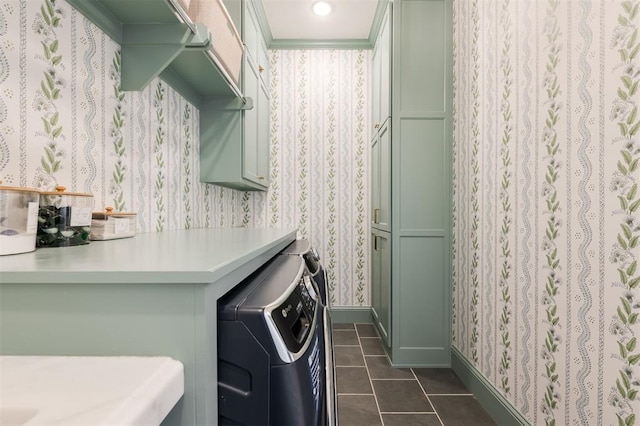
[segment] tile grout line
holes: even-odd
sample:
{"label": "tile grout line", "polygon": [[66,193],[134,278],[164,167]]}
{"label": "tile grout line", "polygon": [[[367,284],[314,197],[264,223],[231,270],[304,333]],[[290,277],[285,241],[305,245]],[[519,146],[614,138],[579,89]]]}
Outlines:
{"label": "tile grout line", "polygon": [[374,399],[380,420],[381,425],[384,426],[384,422],[375,390],[373,384],[371,377],[362,346],[360,340],[360,336],[358,330],[357,324],[354,324],[355,330],[356,330],[356,334],[365,366],[374,398]]}
{"label": "tile grout line", "polygon": [[444,423],[440,417],[436,409],[428,395],[425,390],[422,384],[418,379],[413,368],[410,368],[410,370],[424,394],[432,408],[441,425],[444,426]]}
{"label": "tile grout line", "polygon": [[369,394],[370,393],[338,393],[338,395],[358,396],[369,396],[373,395],[373,393]]}
{"label": "tile grout line", "polygon": [[415,381],[415,379],[411,378],[373,378],[372,381]]}
{"label": "tile grout line", "polygon": [[427,394],[431,396],[444,397],[474,397],[474,395],[470,393],[468,394],[464,394],[460,393],[456,394],[442,394],[430,393],[432,394]]}

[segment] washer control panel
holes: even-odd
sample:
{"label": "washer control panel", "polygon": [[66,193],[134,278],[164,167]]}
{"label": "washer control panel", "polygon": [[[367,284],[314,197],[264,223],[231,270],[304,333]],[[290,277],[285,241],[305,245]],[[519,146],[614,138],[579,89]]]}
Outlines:
{"label": "washer control panel", "polygon": [[274,322],[288,350],[293,353],[298,352],[305,342],[311,330],[314,316],[316,313],[317,295],[308,275],[304,273],[293,290],[284,302],[274,309],[271,314]]}

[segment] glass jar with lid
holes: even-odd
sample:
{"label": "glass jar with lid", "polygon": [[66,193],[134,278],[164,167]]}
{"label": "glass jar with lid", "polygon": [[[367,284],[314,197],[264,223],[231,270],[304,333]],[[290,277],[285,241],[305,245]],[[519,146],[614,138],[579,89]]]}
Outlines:
{"label": "glass jar with lid", "polygon": [[1,186],[2,182],[0,180],[0,255],[5,255],[29,252],[35,250],[38,218],[38,203],[39,191],[35,189],[22,187]]}
{"label": "glass jar with lid", "polygon": [[38,218],[37,247],[62,247],[88,244],[91,227],[91,221],[94,204],[94,198],[92,194],[86,193],[77,193],[65,192],[66,188],[62,186],[56,186],[55,191],[47,192],[41,192],[39,205]]}

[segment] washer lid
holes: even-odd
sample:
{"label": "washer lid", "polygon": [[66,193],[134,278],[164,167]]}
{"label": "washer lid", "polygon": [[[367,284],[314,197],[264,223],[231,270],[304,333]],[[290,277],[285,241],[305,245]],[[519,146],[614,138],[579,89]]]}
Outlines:
{"label": "washer lid", "polygon": [[280,254],[289,255],[303,255],[311,251],[311,245],[309,240],[305,239],[297,239],[284,249],[282,250]]}
{"label": "washer lid", "polygon": [[301,276],[304,269],[304,262],[300,256],[275,256],[273,259],[244,280],[219,300],[218,318],[222,320],[235,320],[245,315],[253,315],[261,312],[268,306],[274,306],[280,303],[292,292]]}

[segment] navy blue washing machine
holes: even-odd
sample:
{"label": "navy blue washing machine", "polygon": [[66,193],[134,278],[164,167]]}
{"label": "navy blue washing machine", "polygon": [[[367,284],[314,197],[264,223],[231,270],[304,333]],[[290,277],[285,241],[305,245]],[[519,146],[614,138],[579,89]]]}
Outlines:
{"label": "navy blue washing machine", "polygon": [[272,260],[218,301],[218,401],[219,425],[322,425],[333,424],[329,412],[333,409],[327,395],[335,399],[334,383],[327,383],[326,368],[333,370],[333,365],[327,366],[325,342],[329,331],[324,306],[319,302],[314,285],[302,258],[295,256],[275,256]]}
{"label": "navy blue washing machine", "polygon": [[325,306],[329,307],[326,272],[321,263],[317,250],[311,244],[309,240],[305,239],[297,239],[279,253],[282,255],[288,255],[299,256],[303,258],[308,270],[317,286],[321,301]]}
{"label": "navy blue washing machine", "polygon": [[336,379],[334,366],[335,360],[333,348],[331,315],[330,317],[328,294],[328,288],[326,272],[321,263],[318,253],[308,239],[297,239],[279,253],[281,256],[298,257],[303,259],[308,273],[311,275],[323,307],[323,314],[324,346],[326,363],[325,364],[324,373],[328,391],[326,401],[327,401],[328,425],[337,425],[337,396],[335,392],[335,387]]}

